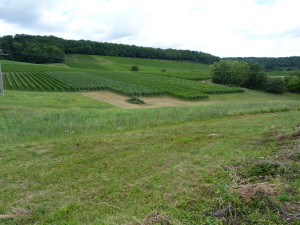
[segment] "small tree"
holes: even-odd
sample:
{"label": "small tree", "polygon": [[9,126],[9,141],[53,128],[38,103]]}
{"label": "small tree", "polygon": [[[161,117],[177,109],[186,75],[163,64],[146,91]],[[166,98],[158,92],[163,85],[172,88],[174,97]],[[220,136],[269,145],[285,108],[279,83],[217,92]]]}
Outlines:
{"label": "small tree", "polygon": [[131,71],[139,71],[139,69],[138,65],[132,65],[131,67]]}
{"label": "small tree", "polygon": [[292,77],[288,80],[288,81],[286,85],[288,91],[299,93],[300,93],[300,80],[298,76],[294,76]]}
{"label": "small tree", "polygon": [[282,94],[283,93],[285,89],[285,85],[283,79],[279,78],[269,78],[266,83],[266,91],[273,93],[280,94]]}

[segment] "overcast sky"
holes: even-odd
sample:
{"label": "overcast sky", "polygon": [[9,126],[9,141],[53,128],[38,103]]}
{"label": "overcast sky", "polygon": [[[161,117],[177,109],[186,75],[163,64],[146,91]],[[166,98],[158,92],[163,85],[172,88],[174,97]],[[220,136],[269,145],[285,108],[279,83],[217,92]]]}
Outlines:
{"label": "overcast sky", "polygon": [[187,49],[206,52],[222,57],[233,56],[265,56],[272,57],[300,55],[300,18],[299,14],[300,0],[46,0],[0,0],[0,36],[19,34],[52,35],[69,39],[81,39],[104,42],[131,44],[142,46],[165,48]]}

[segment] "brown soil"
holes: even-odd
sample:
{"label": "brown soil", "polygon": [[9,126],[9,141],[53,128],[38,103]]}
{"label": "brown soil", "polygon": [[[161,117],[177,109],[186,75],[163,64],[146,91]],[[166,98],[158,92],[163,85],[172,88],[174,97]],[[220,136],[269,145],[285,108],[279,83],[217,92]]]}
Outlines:
{"label": "brown soil", "polygon": [[0,219],[10,219],[18,217],[24,217],[30,214],[30,211],[27,210],[22,208],[17,208],[14,210],[14,214],[10,215],[0,215]]}
{"label": "brown soil", "polygon": [[259,183],[239,185],[236,190],[236,191],[239,195],[241,197],[245,200],[247,201],[251,200],[256,193],[260,191],[262,191],[265,193],[270,195],[271,196],[276,196],[278,193],[278,189],[280,185],[281,184],[270,184],[266,182],[262,182],[264,183]]}
{"label": "brown soil", "polygon": [[142,97],[138,99],[142,100],[146,103],[141,105],[129,103],[126,100],[130,98],[130,97],[114,93],[115,92],[107,91],[99,91],[97,92],[80,92],[84,95],[98,100],[103,101],[121,108],[150,108],[161,107],[182,106],[191,105],[204,104],[208,104],[212,103],[204,100],[200,101],[186,101],[178,99],[173,97],[167,96]]}

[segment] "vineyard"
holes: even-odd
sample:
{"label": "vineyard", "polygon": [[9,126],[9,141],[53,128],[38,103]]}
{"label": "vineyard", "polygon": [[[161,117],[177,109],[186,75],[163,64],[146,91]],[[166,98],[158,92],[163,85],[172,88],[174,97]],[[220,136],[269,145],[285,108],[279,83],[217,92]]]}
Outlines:
{"label": "vineyard", "polygon": [[157,75],[160,76],[171,77],[183,79],[192,80],[201,80],[210,79],[211,77],[209,73],[207,71],[206,73],[196,72],[191,71],[191,72],[180,71],[162,72],[147,71],[143,71],[142,73],[147,74]]}
{"label": "vineyard", "polygon": [[145,75],[145,74],[136,73],[106,72],[107,73],[97,72],[99,73],[93,72],[100,76],[104,76],[113,79],[117,80],[124,81],[152,88],[163,92],[170,95],[185,99],[192,100],[203,99],[208,97],[208,94],[222,94],[243,92],[243,90],[239,88],[225,86],[221,85],[199,82],[181,79],[176,78],[166,77],[149,74]]}
{"label": "vineyard", "polygon": [[6,89],[15,90],[37,91],[73,91],[76,90],[72,87],[61,82],[42,72],[9,72],[11,73],[6,72],[5,74],[4,72],[4,86]]}
{"label": "vineyard", "polygon": [[127,95],[131,96],[138,95],[147,96],[163,94],[160,91],[147,87],[120,81],[107,78],[98,76],[84,72],[49,72],[48,74],[53,78],[73,87],[76,91],[87,90],[99,90],[106,89],[110,90]]}
{"label": "vineyard", "polygon": [[[9,61],[1,61],[2,65],[4,78],[4,85],[5,89],[15,90],[38,91],[84,91],[111,90],[115,92],[130,96],[152,96],[165,94],[188,100],[198,100],[208,98],[208,94],[222,94],[244,92],[239,88],[231,87],[203,82],[193,81],[209,78],[208,71],[191,71],[198,65],[189,63],[166,62],[157,60],[149,60],[138,59],[138,61],[145,65],[144,71],[136,72],[129,71],[129,64],[124,63],[134,62],[137,59],[127,59],[115,58],[124,64],[118,64],[110,60],[114,57],[104,57],[72,55],[67,58],[70,67],[74,64],[76,68],[67,68],[50,65],[38,65],[26,63],[21,63]],[[157,67],[163,64],[169,67],[173,65],[176,69],[160,72]],[[154,61],[156,67],[150,68],[150,61]],[[182,70],[188,66],[189,70]]]}

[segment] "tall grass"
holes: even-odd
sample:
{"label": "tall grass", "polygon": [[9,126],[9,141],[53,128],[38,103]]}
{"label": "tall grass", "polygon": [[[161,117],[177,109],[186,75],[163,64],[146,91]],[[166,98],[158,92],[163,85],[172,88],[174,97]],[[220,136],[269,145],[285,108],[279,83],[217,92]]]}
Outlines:
{"label": "tall grass", "polygon": [[209,105],[205,105],[185,107],[167,108],[145,109],[132,109],[128,110],[120,109],[94,110],[96,109],[82,110],[52,110],[42,111],[27,109],[19,109],[0,108],[0,127],[2,131],[0,134],[0,142],[2,145],[18,143],[22,143],[39,140],[48,140],[54,138],[64,137],[72,135],[80,135],[92,133],[106,133],[117,132],[123,130],[130,130],[188,122],[197,121],[201,121],[232,116],[279,112],[295,110],[300,110],[300,103],[294,102],[275,102],[271,103],[257,103],[235,104]]}

